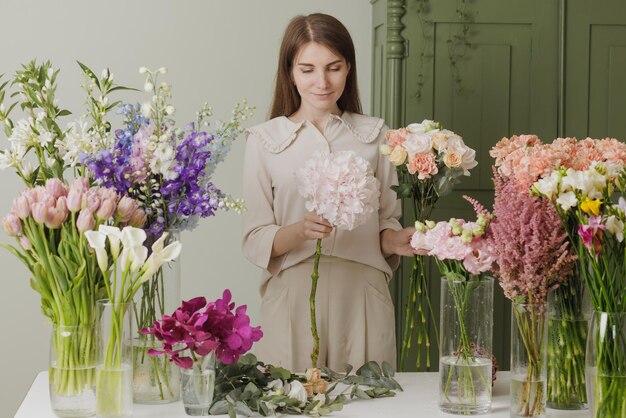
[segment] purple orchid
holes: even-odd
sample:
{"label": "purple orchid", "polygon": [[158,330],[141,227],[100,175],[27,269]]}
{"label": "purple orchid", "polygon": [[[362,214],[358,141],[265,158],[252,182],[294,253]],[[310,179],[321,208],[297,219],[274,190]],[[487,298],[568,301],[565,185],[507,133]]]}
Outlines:
{"label": "purple orchid", "polygon": [[164,315],[161,321],[156,321],[150,329],[144,328],[140,331],[144,334],[150,334],[162,342],[163,350],[149,350],[149,355],[168,355],[171,361],[183,368],[192,368],[194,360],[190,357],[181,356],[182,351],[190,349],[193,355],[205,356],[214,350],[217,358],[224,364],[231,364],[237,361],[239,357],[249,351],[253,343],[259,340],[264,335],[259,327],[251,327],[249,318],[246,312],[247,307],[243,305],[235,308],[235,303],[231,301],[231,292],[226,288],[221,299],[208,303],[204,297],[198,297],[185,302],[171,315]]}

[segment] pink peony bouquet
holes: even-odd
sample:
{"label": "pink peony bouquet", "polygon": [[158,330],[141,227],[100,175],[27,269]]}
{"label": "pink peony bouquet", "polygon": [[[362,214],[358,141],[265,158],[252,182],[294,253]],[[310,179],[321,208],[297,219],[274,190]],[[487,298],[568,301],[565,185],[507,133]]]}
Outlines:
{"label": "pink peony bouquet", "polygon": [[[306,199],[306,209],[312,211],[326,219],[332,225],[340,229],[351,230],[365,223],[369,216],[377,212],[379,208],[380,182],[374,177],[373,172],[368,162],[351,151],[341,151],[329,154],[317,153],[296,173],[299,193]],[[318,269],[321,252],[321,239],[317,240],[310,298],[311,312],[311,325],[314,347],[311,355],[312,367],[316,369],[319,351],[319,338],[317,330],[315,307],[315,299],[317,283],[319,276]]]}
{"label": "pink peony bouquet", "polygon": [[[430,120],[425,120],[420,123],[413,123],[403,128],[387,131],[385,143],[381,145],[380,150],[398,170],[399,185],[393,187],[398,197],[412,199],[415,220],[423,222],[428,219],[438,199],[450,193],[461,177],[470,175],[470,170],[476,166],[475,151],[466,145],[461,137],[453,132],[442,128],[440,123]],[[430,306],[427,289],[428,285],[425,274],[424,257],[415,254],[406,304],[405,324],[403,328],[402,347],[400,358],[400,370],[404,369],[404,361],[409,353],[409,349],[416,333],[417,359],[417,366],[420,367],[422,350],[426,355],[426,367],[430,366],[429,350],[421,347],[422,340],[426,348],[431,344],[424,314],[424,305]]]}
{"label": "pink peony bouquet", "polygon": [[[231,301],[231,292],[226,288],[221,299],[208,303],[204,297],[198,297],[185,302],[171,315],[164,315],[162,319],[153,323],[153,328],[144,328],[140,331],[144,334],[150,334],[163,343],[163,350],[149,350],[150,355],[168,355],[171,361],[183,368],[192,368],[197,357],[203,357],[214,351],[217,359],[224,364],[235,364],[241,356],[250,350],[254,342],[259,341],[263,335],[260,327],[251,327],[249,318],[246,312],[246,304],[235,308],[235,303]],[[189,352],[190,356],[180,355]]]}

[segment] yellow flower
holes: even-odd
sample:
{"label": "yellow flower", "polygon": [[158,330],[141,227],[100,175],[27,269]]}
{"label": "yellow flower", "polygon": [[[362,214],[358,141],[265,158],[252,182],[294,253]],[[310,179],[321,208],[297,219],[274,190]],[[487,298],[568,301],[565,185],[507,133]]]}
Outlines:
{"label": "yellow flower", "polygon": [[588,197],[584,198],[586,199],[580,204],[580,209],[589,215],[593,215],[598,216],[600,215],[600,207],[602,203],[603,202],[599,199],[592,200]]}

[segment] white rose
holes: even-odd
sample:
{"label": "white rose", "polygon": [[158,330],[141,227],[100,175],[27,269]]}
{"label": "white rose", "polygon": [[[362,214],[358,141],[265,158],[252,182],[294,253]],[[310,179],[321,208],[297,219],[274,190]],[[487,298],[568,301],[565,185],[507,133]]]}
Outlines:
{"label": "white rose", "polygon": [[[385,144],[381,144],[379,148],[379,150],[382,155],[387,156],[391,154],[392,150],[392,149],[389,145]],[[0,111],[1,113],[1,108]]]}
{"label": "white rose", "polygon": [[444,154],[443,161],[446,166],[446,167],[453,168],[460,167],[460,166],[462,162],[462,155],[461,155],[454,149],[450,150]]}
{"label": "white rose", "polygon": [[[475,167],[478,163],[475,159],[475,151],[465,145],[460,137],[458,137],[459,141],[452,141],[454,138],[448,141],[448,145],[445,149],[444,164],[449,167],[459,167],[463,169],[463,173],[466,177],[470,175],[469,170]],[[453,163],[458,165],[448,165]],[[448,159],[448,163],[445,162]]]}
{"label": "white rose", "polygon": [[421,134],[426,132],[426,131],[423,125],[419,123],[411,123],[413,124],[409,124],[406,128],[409,134]]}
{"label": "white rose", "polygon": [[402,144],[407,151],[410,159],[417,153],[429,153],[432,149],[432,141],[431,137],[425,134],[418,134],[410,133],[407,137],[406,141]]}

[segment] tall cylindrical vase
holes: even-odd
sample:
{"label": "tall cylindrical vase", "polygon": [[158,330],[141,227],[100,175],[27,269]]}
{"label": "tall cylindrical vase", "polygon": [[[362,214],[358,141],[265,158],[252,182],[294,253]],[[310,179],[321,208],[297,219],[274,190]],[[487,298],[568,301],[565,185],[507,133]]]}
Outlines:
{"label": "tall cylindrical vase", "polygon": [[132,308],[130,303],[113,303],[108,300],[99,300],[97,304],[98,344],[98,361],[96,371],[96,414],[98,418],[131,418],[133,413],[132,406],[133,402],[132,381],[133,370],[132,363]]}
{"label": "tall cylindrical vase", "polygon": [[439,408],[445,412],[465,415],[487,413],[491,410],[492,365],[493,286],[494,278],[473,276],[468,280],[458,280],[442,277],[441,282],[439,390]]}
{"label": "tall cylindrical vase", "polygon": [[521,304],[512,302],[511,350],[511,360],[510,405],[511,417],[546,417],[547,361],[547,304]]}
{"label": "tall cylindrical vase", "polygon": [[586,363],[586,375],[588,399],[592,418],[621,418],[626,417],[626,312],[601,312],[593,311],[587,344]]}
{"label": "tall cylindrical vase", "polygon": [[548,293],[548,344],[547,371],[548,375],[547,398],[547,407],[555,409],[574,410],[587,408],[587,400],[585,384],[585,354],[590,315],[591,311],[585,285],[579,275],[575,274],[559,287]]}
{"label": "tall cylindrical vase", "polygon": [[86,325],[76,325],[70,326],[54,325],[51,333],[49,367],[49,389],[51,405],[54,413],[60,417],[86,417],[93,416],[96,410],[95,387],[96,349],[95,328],[93,323]]}
{"label": "tall cylindrical vase", "polygon": [[[177,401],[180,396],[180,375],[179,368],[165,356],[151,356],[146,352],[151,349],[162,349],[162,343],[153,336],[141,334],[141,328],[151,328],[154,322],[160,320],[164,314],[171,315],[179,306],[181,301],[180,292],[181,279],[180,258],[162,265],[152,277],[142,285],[135,299],[134,314],[137,327],[137,332],[133,341],[133,365],[134,369],[133,386],[134,402],[150,404],[167,403]],[[165,245],[173,241],[180,241],[180,233],[177,229],[169,232]]]}

